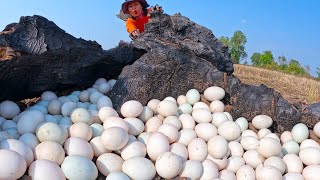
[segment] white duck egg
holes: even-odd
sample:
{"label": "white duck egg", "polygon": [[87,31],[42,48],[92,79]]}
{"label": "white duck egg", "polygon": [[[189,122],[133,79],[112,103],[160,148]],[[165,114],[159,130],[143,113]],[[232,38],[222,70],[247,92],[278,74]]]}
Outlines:
{"label": "white duck egg", "polygon": [[190,89],[186,94],[186,99],[189,104],[193,105],[200,100],[200,92],[199,94],[198,90],[194,89]]}
{"label": "white duck egg", "polygon": [[218,100],[215,100],[211,102],[210,105],[210,111],[214,113],[217,112],[224,112],[225,107],[223,102],[222,102]]}
{"label": "white duck egg", "polygon": [[[77,155],[69,155],[71,156],[67,156],[61,166],[61,168],[64,174],[67,179],[78,179],[95,180],[98,176],[98,172],[97,168],[93,162],[89,159],[83,156]],[[85,168],[85,172],[84,170]]]}
{"label": "white duck egg", "polygon": [[300,124],[297,124],[293,127],[291,132],[293,140],[297,142],[298,143],[300,143],[305,140],[309,137],[309,131],[308,127],[304,124],[302,123],[298,123]]}
{"label": "white duck egg", "polygon": [[51,101],[52,100],[57,99],[57,95],[54,93],[50,91],[46,91],[42,93],[41,96],[41,100],[47,101]]}
{"label": "white duck egg", "polygon": [[113,153],[105,153],[101,155],[100,155],[96,161],[96,164],[99,171],[100,172],[105,176],[107,176],[111,173],[114,172],[118,172],[122,170],[122,166],[124,161],[121,157]]}
{"label": "white duck egg", "polygon": [[216,86],[210,86],[212,87],[208,87],[204,92],[204,96],[208,101],[221,100],[224,98],[225,94],[225,90],[223,88]]}
{"label": "white duck egg", "polygon": [[255,116],[252,120],[252,124],[255,128],[259,130],[264,128],[268,128],[271,127],[271,126],[273,122],[273,121],[271,117],[267,115],[259,115]]}
{"label": "white duck egg", "polygon": [[162,101],[158,104],[157,111],[159,114],[165,117],[170,116],[175,116],[178,110],[177,104],[171,101],[167,100],[164,100]]}
{"label": "white duck egg", "polygon": [[20,114],[20,109],[18,105],[12,101],[7,100],[0,103],[0,116],[1,116],[7,119],[12,119],[19,114]]}

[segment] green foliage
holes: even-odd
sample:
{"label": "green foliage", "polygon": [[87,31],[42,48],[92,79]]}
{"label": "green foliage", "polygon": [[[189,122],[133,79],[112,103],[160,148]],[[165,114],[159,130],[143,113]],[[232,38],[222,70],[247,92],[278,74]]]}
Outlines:
{"label": "green foliage", "polygon": [[309,75],[309,74],[300,64],[297,60],[292,59],[288,64],[288,66],[285,70],[284,68],[284,72],[291,74],[298,75]]}
{"label": "green foliage", "polygon": [[226,37],[222,36],[220,39],[220,41],[224,44],[229,47],[229,41],[230,41],[228,37]]}
{"label": "green foliage", "polygon": [[[273,55],[271,51],[265,51],[261,54],[256,52],[250,58],[253,65],[253,66],[265,68],[273,70],[275,70],[290,74],[308,76],[310,76],[309,71],[310,73],[310,66],[302,67],[299,62],[299,61],[292,59],[288,62],[286,57],[282,56],[279,56],[277,62],[274,59]],[[318,74],[320,77],[320,70],[319,68],[319,74]]]}
{"label": "green foliage", "polygon": [[[264,51],[262,54],[257,52],[253,53],[250,58],[253,66],[265,68],[279,71],[290,74],[306,76],[310,76],[310,66],[302,67],[299,62],[299,61],[292,59],[290,61],[284,56],[279,56],[276,62],[271,51]],[[234,63],[239,64],[241,60],[242,60],[248,56],[245,50],[245,45],[247,41],[247,38],[243,32],[238,30],[234,32],[232,37],[230,38],[222,36],[219,40],[228,47],[228,51],[230,55],[231,59]],[[317,69],[317,75],[318,75],[317,79],[320,79],[320,66]],[[243,64],[249,64],[246,60]]]}
{"label": "green foliage", "polygon": [[285,56],[279,56],[278,59],[278,64],[281,65],[287,64],[287,60]]}
{"label": "green foliage", "polygon": [[241,60],[247,57],[247,53],[245,51],[245,44],[247,41],[247,39],[243,32],[239,31],[235,31],[232,37],[230,38],[222,36],[220,39],[221,42],[228,46],[228,52],[230,53],[231,59],[234,63],[239,64]]}
{"label": "green foliage", "polygon": [[271,51],[264,51],[264,53],[262,54],[258,53],[254,53],[251,57],[251,60],[254,66],[261,67],[265,67],[265,68],[269,67],[270,69],[274,69],[275,65],[277,64],[274,60],[273,55]]}
{"label": "green foliage", "polygon": [[255,66],[260,66],[260,58],[261,54],[256,52],[254,53],[253,54],[250,59],[251,59],[251,61],[254,67]]}
{"label": "green foliage", "polygon": [[265,51],[264,54],[263,53],[260,57],[260,62],[262,66],[265,66],[274,64],[274,60],[273,55],[271,51]]}

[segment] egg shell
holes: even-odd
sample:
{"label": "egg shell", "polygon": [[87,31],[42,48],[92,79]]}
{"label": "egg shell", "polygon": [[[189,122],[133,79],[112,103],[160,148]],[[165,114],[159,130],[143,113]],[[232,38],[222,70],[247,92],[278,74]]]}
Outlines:
{"label": "egg shell", "polygon": [[145,124],[144,129],[145,127],[144,131],[146,132],[150,132],[153,133],[157,132],[159,127],[161,126],[163,122],[159,118],[155,116],[155,117],[150,118]]}
{"label": "egg shell", "polygon": [[36,146],[34,154],[35,155],[35,159],[40,160],[48,160],[53,162],[57,164],[57,165],[61,165],[65,157],[65,152],[62,146],[58,143],[50,141],[45,141]]}
{"label": "egg shell", "polygon": [[124,162],[122,166],[122,172],[123,172],[128,175],[131,179],[152,179],[154,178],[156,174],[156,170],[155,166],[150,160],[143,157],[134,157],[130,158],[125,161]]}
{"label": "egg shell", "polygon": [[162,101],[158,104],[157,111],[159,114],[165,117],[170,116],[175,116],[178,110],[177,104],[171,101],[167,100],[164,100]]}
{"label": "egg shell", "polygon": [[23,156],[16,152],[8,149],[0,149],[0,179],[19,179],[25,172],[27,168],[27,165],[25,160]]}
{"label": "egg shell", "polygon": [[259,180],[265,180],[267,176],[268,177],[272,177],[273,180],[282,180],[282,175],[280,171],[276,168],[272,166],[265,166],[263,167],[258,170],[256,170],[256,179]]}
{"label": "egg shell", "polygon": [[305,179],[308,180],[315,180],[319,178],[320,176],[320,165],[308,165],[310,166],[306,166],[303,170],[302,174]]}
{"label": "egg shell", "polygon": [[168,137],[163,134],[159,132],[155,132],[157,133],[152,134],[147,143],[147,153],[150,159],[154,161],[159,157],[162,153],[170,151],[169,150],[169,141]]}
{"label": "egg shell", "polygon": [[156,160],[155,166],[158,174],[159,175],[163,178],[173,178],[180,174],[183,168],[183,162],[181,158],[177,155],[171,152],[163,152]]}
{"label": "egg shell", "polygon": [[83,122],[77,122],[70,126],[69,131],[70,138],[71,137],[78,137],[86,140],[89,141],[91,140],[93,133],[91,127],[87,124]]}
{"label": "egg shell", "polygon": [[180,174],[180,177],[184,177],[192,179],[199,179],[202,175],[204,171],[204,169],[201,161],[193,160],[188,160],[184,163],[183,168]]}
{"label": "egg shell", "polygon": [[255,116],[252,120],[252,124],[255,128],[261,130],[259,129],[267,128],[271,127],[271,126],[273,122],[272,118],[270,116],[266,115],[259,115]]}
{"label": "egg shell", "polygon": [[118,150],[124,147],[127,143],[129,139],[129,136],[127,132],[123,129],[119,127],[110,127],[103,132],[101,136],[101,140],[102,142],[105,147],[106,148],[110,150]]}
{"label": "egg shell", "polygon": [[256,168],[257,166],[265,161],[265,158],[261,155],[255,150],[249,150],[244,153],[243,158],[245,160],[246,164],[252,166],[250,167]]}
{"label": "egg shell", "polygon": [[300,143],[305,140],[309,137],[309,131],[308,127],[304,124],[302,123],[298,123],[300,124],[297,124],[292,128],[291,133],[293,140],[297,142],[298,143]]}
{"label": "egg shell", "polygon": [[41,100],[47,101],[51,101],[52,100],[57,99],[57,95],[54,93],[50,91],[46,91],[42,93],[41,96]]}
{"label": "egg shell", "polygon": [[109,174],[106,178],[106,180],[130,180],[130,179],[125,173],[121,172],[113,172]]}
{"label": "egg shell", "polygon": [[221,100],[224,98],[225,94],[225,90],[223,88],[216,86],[210,86],[212,87],[208,87],[204,92],[204,96],[208,101]]}
{"label": "egg shell", "polygon": [[198,90],[194,89],[190,89],[186,94],[186,99],[189,104],[193,105],[200,100],[200,92],[199,94]]}
{"label": "egg shell", "polygon": [[218,100],[215,100],[211,102],[209,107],[211,112],[213,113],[218,112],[224,112],[225,107],[224,103]]}
{"label": "egg shell", "polygon": [[235,122],[231,121],[224,121],[226,122],[222,122],[218,127],[218,134],[224,137],[226,140],[231,141],[235,140],[240,137],[241,133],[241,129],[239,125]]}
{"label": "egg shell", "polygon": [[93,137],[95,138],[91,139],[90,144],[94,153],[94,157],[98,157],[103,154],[105,153],[109,153],[112,151],[107,149],[106,149],[102,143],[101,141],[101,137],[100,136],[96,136],[98,137]]}
{"label": "egg shell", "polygon": [[129,132],[129,124],[123,119],[119,117],[111,116],[113,117],[109,117],[104,120],[103,125],[104,130],[105,130],[112,127],[118,127],[123,129],[127,132]]}
{"label": "egg shell", "polygon": [[17,152],[19,154],[24,157],[25,160],[27,164],[27,167],[29,167],[31,163],[32,163],[34,159],[34,155],[33,152],[30,147],[26,145],[22,142],[18,140],[14,139],[8,139],[1,142],[0,143],[0,149],[6,149]]}
{"label": "egg shell", "polygon": [[163,123],[167,123],[172,125],[175,126],[179,131],[181,128],[182,124],[178,117],[176,116],[170,116],[166,117],[163,121]]}
{"label": "egg shell", "polygon": [[121,149],[121,157],[125,160],[126,160],[132,157],[145,157],[146,155],[146,145],[138,141],[134,141],[136,142],[129,143]]}
{"label": "egg shell", "polygon": [[133,100],[131,100],[126,102],[122,105],[120,110],[122,115],[127,118],[132,117],[134,118],[139,116],[143,111],[143,106],[140,102]]}
{"label": "egg shell", "polygon": [[219,174],[219,172],[217,164],[212,161],[213,160],[207,159],[202,162],[203,168],[203,173],[200,179],[201,180],[211,179],[218,178]]}
{"label": "egg shell", "polygon": [[146,122],[152,117],[153,117],[153,110],[147,106],[144,106],[143,109],[142,113],[138,116],[139,119],[145,123]]}
{"label": "egg shell", "polygon": [[228,149],[228,144],[227,140],[223,137],[219,135],[216,135],[209,139],[208,144],[207,142],[208,150],[209,154],[214,158],[222,158],[227,155]]}
{"label": "egg shell", "polygon": [[308,166],[309,165],[320,165],[320,149],[312,147],[307,147],[305,148],[301,150],[300,149],[299,156],[300,158],[303,163]]}
{"label": "egg shell", "polygon": [[98,169],[103,175],[107,176],[112,172],[117,172],[122,170],[122,166],[124,161],[121,157],[113,153],[104,153],[97,158],[96,163]]}
{"label": "egg shell", "polygon": [[[67,156],[62,164],[61,163],[61,168],[64,174],[67,179],[74,179],[93,180],[97,179],[98,175],[98,171],[96,166],[95,165],[91,160],[86,157],[78,155],[70,155],[68,156]],[[85,168],[85,172],[84,170]]]}
{"label": "egg shell", "polygon": [[177,101],[178,105],[181,105],[187,103],[186,96],[184,95],[180,95],[179,97],[178,95]]}
{"label": "egg shell", "polygon": [[286,170],[287,167],[285,162],[282,159],[282,158],[275,156],[274,156],[267,158],[264,162],[264,166],[272,166],[278,169],[281,173],[282,174],[284,174]]}
{"label": "egg shell", "polygon": [[157,99],[153,99],[151,100],[147,103],[147,105],[148,107],[153,110],[153,112],[155,115],[159,113],[158,112],[157,109],[159,104],[161,101]]}
{"label": "egg shell", "polygon": [[41,179],[54,180],[58,179],[60,180],[64,180],[66,179],[64,174],[60,167],[55,163],[51,161],[41,159],[43,160],[37,160],[33,162],[30,166],[28,171],[28,175],[33,179]]}
{"label": "egg shell", "polygon": [[202,161],[206,159],[208,152],[208,148],[206,143],[203,139],[199,138],[196,138],[192,139],[188,146],[189,160],[195,160]]}
{"label": "egg shell", "polygon": [[200,123],[195,126],[195,131],[198,137],[202,139],[207,142],[208,142],[210,138],[218,134],[217,130],[218,131],[216,127],[211,123]]}
{"label": "egg shell", "polygon": [[265,138],[260,139],[259,143],[257,147],[257,152],[261,155],[266,158],[273,156],[276,156],[280,154],[282,148],[280,142],[272,138],[267,137],[263,137]]}
{"label": "egg shell", "polygon": [[158,129],[158,133],[159,132],[167,136],[169,140],[169,142],[170,144],[176,142],[177,138],[178,140],[178,134],[179,136],[178,130],[174,125],[166,123],[162,124]]}
{"label": "egg shell", "polygon": [[197,109],[192,112],[192,116],[197,123],[208,123],[212,121],[212,115],[210,111],[206,109],[202,108],[198,108],[200,109]]}
{"label": "egg shell", "polygon": [[225,170],[220,171],[220,173],[219,178],[225,180],[223,179],[232,180],[236,180],[236,176],[232,171],[224,169]]}
{"label": "egg shell", "polygon": [[12,119],[19,114],[20,114],[20,109],[18,105],[15,102],[7,100],[0,103],[0,116],[1,116],[6,119]]}
{"label": "egg shell", "polygon": [[236,173],[236,176],[237,180],[255,180],[255,170],[250,166],[248,165],[244,165],[240,167]]}
{"label": "egg shell", "polygon": [[86,124],[90,125],[94,122],[93,121],[91,118],[90,114],[87,109],[82,108],[78,108],[74,110],[71,114],[71,116],[70,116],[73,123],[82,122],[86,123]]}
{"label": "egg shell", "polygon": [[302,173],[303,168],[303,164],[301,160],[298,155],[292,154],[287,154],[282,158],[283,160],[286,164],[287,168],[286,172],[291,173]]}
{"label": "egg shell", "polygon": [[189,129],[194,129],[195,127],[196,122],[195,121],[193,117],[189,114],[182,114],[179,116],[179,120],[180,120],[182,125],[182,129],[191,128]]}
{"label": "egg shell", "polygon": [[64,147],[65,151],[68,156],[75,155],[80,155],[85,157],[89,159],[93,159],[94,153],[93,155],[93,150],[89,142],[84,139],[77,137],[69,137],[65,142]]}

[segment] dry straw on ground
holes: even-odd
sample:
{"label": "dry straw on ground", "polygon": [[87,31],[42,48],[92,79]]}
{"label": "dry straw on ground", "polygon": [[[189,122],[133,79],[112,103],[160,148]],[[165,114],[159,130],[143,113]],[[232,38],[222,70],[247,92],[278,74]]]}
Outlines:
{"label": "dry straw on ground", "polygon": [[257,85],[264,84],[269,87],[274,89],[278,92],[287,100],[291,103],[300,103],[306,100],[309,104],[312,103],[320,102],[320,81],[310,78],[300,77],[279,72],[266,69],[258,68],[250,66],[235,64],[234,66],[235,70],[234,75],[236,75],[243,83]]}

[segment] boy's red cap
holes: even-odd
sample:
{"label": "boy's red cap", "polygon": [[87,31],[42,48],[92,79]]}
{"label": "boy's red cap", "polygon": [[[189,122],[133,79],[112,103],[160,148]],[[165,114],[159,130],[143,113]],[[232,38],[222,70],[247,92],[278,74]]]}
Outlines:
{"label": "boy's red cap", "polygon": [[124,14],[129,14],[128,8],[128,4],[132,2],[140,2],[143,7],[145,8],[149,6],[147,2],[145,1],[147,0],[125,0],[125,1],[122,5],[122,10]]}

